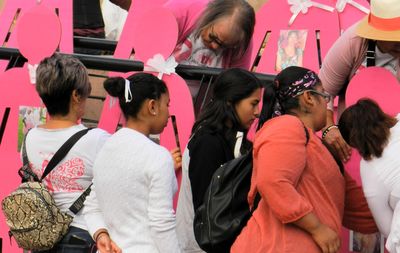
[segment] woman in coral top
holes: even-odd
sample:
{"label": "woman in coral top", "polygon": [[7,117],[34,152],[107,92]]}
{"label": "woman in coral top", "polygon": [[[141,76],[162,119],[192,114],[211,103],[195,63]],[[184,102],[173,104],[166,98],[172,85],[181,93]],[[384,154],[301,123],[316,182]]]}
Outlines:
{"label": "woman in coral top", "polygon": [[253,147],[254,165],[249,196],[249,202],[251,206],[257,193],[262,196],[257,208],[231,248],[231,252],[236,253],[246,252],[257,253],[315,253],[319,252],[328,253],[338,252],[341,245],[340,235],[342,223],[347,227],[353,230],[367,233],[377,232],[377,228],[374,222],[361,189],[349,175],[341,169],[329,151],[315,133],[321,129],[326,124],[326,105],[330,98],[323,89],[320,81],[315,72],[299,67],[289,67],[278,74],[275,80],[275,89],[267,88],[264,97],[264,106],[260,120],[262,127],[257,133]]}

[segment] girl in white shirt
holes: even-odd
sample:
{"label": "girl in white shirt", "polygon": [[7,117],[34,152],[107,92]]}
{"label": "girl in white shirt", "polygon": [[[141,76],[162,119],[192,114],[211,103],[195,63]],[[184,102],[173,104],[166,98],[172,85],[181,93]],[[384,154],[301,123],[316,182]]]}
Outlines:
{"label": "girl in white shirt", "polygon": [[94,184],[97,197],[111,236],[122,249],[124,253],[144,252],[149,253],[180,253],[175,228],[175,214],[173,208],[173,196],[177,187],[172,158],[168,150],[149,139],[149,134],[160,134],[167,124],[169,116],[169,94],[165,83],[149,73],[137,73],[125,79],[120,77],[109,78],[104,82],[104,87],[110,96],[118,98],[120,107],[126,120],[126,126],[119,130],[108,139],[95,162]]}
{"label": "girl in white shirt", "polygon": [[360,171],[363,189],[369,207],[380,231],[384,236],[388,238],[386,246],[390,252],[400,252],[400,209],[399,201],[400,195],[400,113],[395,118],[383,112],[376,102],[370,99],[360,99],[357,103],[347,108],[340,117],[339,124],[339,129],[346,142],[351,146],[358,150],[362,158],[360,165]]}

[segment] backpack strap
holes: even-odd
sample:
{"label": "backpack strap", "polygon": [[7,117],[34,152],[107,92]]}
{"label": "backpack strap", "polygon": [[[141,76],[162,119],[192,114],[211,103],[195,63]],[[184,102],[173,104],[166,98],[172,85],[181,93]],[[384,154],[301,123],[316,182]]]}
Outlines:
{"label": "backpack strap", "polygon": [[306,137],[306,141],[305,145],[307,146],[308,143],[310,138],[309,132],[305,125],[304,126],[304,122],[303,125],[305,132]]}
{"label": "backpack strap", "polygon": [[27,156],[26,145],[26,139],[28,134],[31,129],[29,129],[26,133],[23,140],[22,151],[22,153],[23,167],[18,170],[18,173],[22,179],[22,182],[24,182],[28,181],[33,178],[34,181],[38,182],[39,180],[38,176],[34,173],[30,167],[29,161]]}
{"label": "backpack strap", "polygon": [[374,40],[368,40],[368,46],[366,54],[366,66],[369,67],[375,66],[375,58],[376,54],[375,50],[376,46],[376,41]]}
{"label": "backpack strap", "polygon": [[78,198],[69,208],[70,211],[76,215],[83,207],[87,196],[89,195],[91,191],[91,187],[93,184],[92,182],[89,186]]}
{"label": "backpack strap", "polygon": [[243,140],[243,136],[244,136],[243,132],[239,131],[238,131],[236,135],[236,140],[234,148],[234,158],[236,158],[240,156],[241,154],[241,152],[240,152]]}
{"label": "backpack strap", "polygon": [[82,137],[90,130],[93,128],[88,128],[80,131],[79,131],[70,137],[57,151],[53,156],[46,167],[39,181],[41,182],[55,167],[67,154],[77,141]]}

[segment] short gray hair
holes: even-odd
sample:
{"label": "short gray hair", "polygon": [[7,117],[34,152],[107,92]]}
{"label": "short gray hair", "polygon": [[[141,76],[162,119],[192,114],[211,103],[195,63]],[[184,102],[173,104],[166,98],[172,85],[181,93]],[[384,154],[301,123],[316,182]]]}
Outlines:
{"label": "short gray hair", "polygon": [[37,69],[36,89],[47,109],[50,115],[67,115],[69,112],[70,99],[73,91],[76,90],[77,94],[83,98],[87,98],[91,91],[91,84],[90,84],[87,70],[83,64],[77,59],[71,56],[58,54],[57,53],[42,60]]}

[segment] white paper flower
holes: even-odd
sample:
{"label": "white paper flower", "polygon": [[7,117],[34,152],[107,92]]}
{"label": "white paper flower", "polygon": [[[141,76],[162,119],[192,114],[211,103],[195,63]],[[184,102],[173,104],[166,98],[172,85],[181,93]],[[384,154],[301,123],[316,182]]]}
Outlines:
{"label": "white paper flower", "polygon": [[145,70],[158,72],[159,73],[158,78],[162,80],[162,75],[165,74],[169,75],[175,72],[176,74],[175,69],[178,64],[173,56],[169,57],[166,61],[164,58],[161,54],[155,54],[153,58],[149,59],[146,64],[149,68],[145,68]]}

